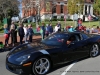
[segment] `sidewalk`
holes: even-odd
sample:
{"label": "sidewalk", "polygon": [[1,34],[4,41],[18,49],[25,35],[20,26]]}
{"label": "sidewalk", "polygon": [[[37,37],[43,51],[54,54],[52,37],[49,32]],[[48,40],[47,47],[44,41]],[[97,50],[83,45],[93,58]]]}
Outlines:
{"label": "sidewalk", "polygon": [[[3,33],[1,34],[0,32],[0,41],[4,42],[3,43],[4,45],[5,41],[4,34]],[[34,35],[33,38],[33,43],[34,41],[34,40],[38,40],[39,39],[40,41],[41,37],[39,34],[38,36]],[[19,36],[17,36],[17,42],[19,42],[20,38],[19,40]],[[9,44],[11,44],[11,36],[9,39]],[[23,40],[24,42],[24,39]]]}

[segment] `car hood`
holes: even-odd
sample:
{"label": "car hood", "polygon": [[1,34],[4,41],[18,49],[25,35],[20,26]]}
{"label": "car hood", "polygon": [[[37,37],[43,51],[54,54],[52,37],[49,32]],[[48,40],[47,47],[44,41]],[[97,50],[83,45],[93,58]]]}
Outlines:
{"label": "car hood", "polygon": [[25,44],[15,48],[8,54],[11,55],[24,55],[22,54],[26,55],[24,54],[30,54],[37,51],[43,50],[47,50],[52,48],[56,48],[58,46],[53,46],[47,45],[40,43],[32,43],[30,44]]}
{"label": "car hood", "polygon": [[41,50],[46,50],[57,47],[55,46],[50,46],[40,43],[34,43],[32,44],[25,44],[12,49],[8,54],[7,57],[9,62],[15,62],[16,59],[20,57],[25,55],[30,54],[30,55],[36,52],[41,52]]}

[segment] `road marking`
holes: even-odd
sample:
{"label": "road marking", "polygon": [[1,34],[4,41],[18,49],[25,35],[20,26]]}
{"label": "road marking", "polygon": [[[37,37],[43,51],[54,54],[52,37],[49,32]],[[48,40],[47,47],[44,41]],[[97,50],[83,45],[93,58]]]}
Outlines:
{"label": "road marking", "polygon": [[75,62],[70,65],[68,67],[61,75],[65,75],[68,71],[69,69],[70,71],[71,67],[77,62]]}

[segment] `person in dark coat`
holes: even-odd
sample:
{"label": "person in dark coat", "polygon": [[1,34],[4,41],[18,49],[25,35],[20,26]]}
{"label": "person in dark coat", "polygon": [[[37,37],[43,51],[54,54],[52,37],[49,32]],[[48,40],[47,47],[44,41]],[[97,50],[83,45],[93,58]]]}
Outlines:
{"label": "person in dark coat", "polygon": [[49,35],[53,33],[53,29],[52,24],[50,24],[49,29]]}
{"label": "person in dark coat", "polygon": [[24,36],[24,32],[23,25],[20,23],[19,25],[18,32],[20,39],[20,44],[22,44],[22,41]]}
{"label": "person in dark coat", "polygon": [[28,28],[27,33],[29,37],[29,42],[33,43],[32,42],[32,40],[34,32],[33,33],[32,25],[28,25]]}

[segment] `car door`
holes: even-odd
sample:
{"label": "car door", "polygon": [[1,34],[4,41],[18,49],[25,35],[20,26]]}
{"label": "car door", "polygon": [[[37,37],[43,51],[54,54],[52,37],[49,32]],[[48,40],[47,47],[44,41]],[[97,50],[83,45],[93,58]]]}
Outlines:
{"label": "car door", "polygon": [[[76,48],[74,43],[71,43],[68,47],[66,44],[63,48],[63,54],[64,62],[65,62],[72,61],[70,60],[76,59],[76,55],[74,51]],[[74,58],[73,57],[74,55]]]}
{"label": "car door", "polygon": [[[64,46],[64,50],[63,54],[65,58],[64,61],[64,62],[73,60],[77,59],[81,57],[83,57],[89,53],[87,51],[89,50],[86,50],[87,45],[87,41],[82,40],[82,38],[77,38],[79,39],[75,38],[76,39],[72,42],[71,43],[70,45],[66,45]],[[80,36],[79,33],[78,35]],[[76,34],[75,33],[75,35],[76,35]]]}
{"label": "car door", "polygon": [[[72,58],[74,59],[75,58],[75,59],[84,57],[88,55],[89,51],[87,48],[89,48],[88,41],[83,39],[81,35],[82,34],[75,34],[75,36],[77,40],[77,41],[74,42],[74,46],[72,46],[76,48],[73,49],[73,54],[74,54]],[[74,57],[74,56],[75,56],[76,57]]]}
{"label": "car door", "polygon": [[[64,62],[70,61],[76,59],[77,55],[76,57],[77,53],[75,53],[75,51],[77,48],[75,44],[75,41],[73,41],[69,44],[68,44],[65,42],[63,49],[63,54]],[[65,41],[68,41],[71,37],[75,37],[73,35],[69,36],[69,38]],[[73,57],[74,55],[74,59]]]}

